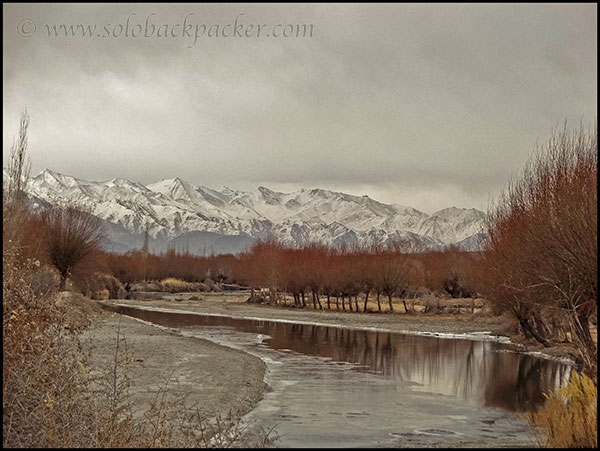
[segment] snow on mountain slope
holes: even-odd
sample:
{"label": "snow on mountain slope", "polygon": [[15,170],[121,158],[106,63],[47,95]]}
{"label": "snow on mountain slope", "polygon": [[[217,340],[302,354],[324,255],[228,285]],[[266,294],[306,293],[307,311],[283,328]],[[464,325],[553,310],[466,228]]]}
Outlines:
{"label": "snow on mountain slope", "polygon": [[[211,238],[221,249],[235,249],[254,240],[273,235],[288,246],[299,246],[314,242],[332,246],[345,245],[365,245],[403,240],[413,243],[415,249],[440,249],[452,244],[475,248],[483,225],[484,213],[475,209],[447,208],[430,215],[408,206],[381,203],[367,196],[357,196],[321,189],[303,189],[290,193],[277,192],[260,185],[255,191],[245,192],[224,187],[217,189],[194,185],[178,178],[167,179],[145,186],[138,182],[121,179],[93,182],[62,174],[46,169],[29,181],[28,192],[34,197],[51,204],[71,203],[82,206],[95,215],[108,222],[119,226],[119,238],[114,245],[136,247],[130,243],[138,240],[146,228],[159,247],[163,249],[169,239],[179,243],[183,240],[197,240],[202,237],[202,246],[206,247],[208,235],[195,232],[204,232],[227,237],[244,237],[231,244]],[[128,231],[135,239],[124,238],[123,230]]]}
{"label": "snow on mountain slope", "polygon": [[482,232],[485,214],[479,210],[473,209],[460,209],[455,207],[451,207],[435,212],[429,217],[423,220],[416,229],[416,233],[438,239],[447,244],[455,244],[475,234]]}

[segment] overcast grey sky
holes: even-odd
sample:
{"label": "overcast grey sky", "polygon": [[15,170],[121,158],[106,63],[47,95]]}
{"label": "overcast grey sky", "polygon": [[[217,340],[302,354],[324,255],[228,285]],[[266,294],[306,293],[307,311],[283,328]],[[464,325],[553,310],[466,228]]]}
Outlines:
{"label": "overcast grey sky", "polygon": [[[3,148],[4,160],[17,131],[20,109],[26,105],[30,115],[30,152],[34,174],[45,168],[96,181],[120,176],[146,183],[177,176],[196,184],[248,189],[263,185],[283,191],[319,187],[370,196],[383,202],[406,204],[428,212],[448,206],[486,208],[489,198],[497,195],[509,176],[524,164],[537,139],[545,140],[558,122],[590,123],[597,115],[597,8],[595,4],[448,5],[340,4],[283,5],[270,4],[82,5],[4,5],[3,33]],[[92,36],[51,37],[52,26],[97,25]],[[311,24],[313,37],[273,37],[287,25]],[[249,24],[265,24],[257,38],[255,25],[248,36],[208,37],[208,31],[231,34],[235,24],[247,32]],[[206,33],[195,41],[196,25]],[[159,28],[173,35],[157,37]]]}

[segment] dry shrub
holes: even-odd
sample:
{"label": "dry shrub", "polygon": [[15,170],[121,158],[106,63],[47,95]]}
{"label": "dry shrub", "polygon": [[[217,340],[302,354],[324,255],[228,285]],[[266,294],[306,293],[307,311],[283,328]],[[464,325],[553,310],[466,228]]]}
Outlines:
{"label": "dry shrub", "polygon": [[78,369],[76,361],[68,358],[78,348],[73,333],[68,333],[64,327],[61,309],[55,304],[52,292],[43,297],[36,296],[26,281],[30,268],[20,268],[11,263],[8,258],[3,258],[4,267],[3,292],[3,446],[52,446],[64,425],[61,420],[69,410],[74,411],[72,404],[77,389]]}
{"label": "dry shrub", "polygon": [[241,420],[231,413],[225,416],[218,415],[212,422],[207,422],[198,409],[190,409],[179,416],[177,431],[177,435],[182,446],[201,448],[262,448],[271,447],[278,437],[273,428],[266,430],[259,428],[256,432],[241,424]]}
{"label": "dry shrub", "polygon": [[182,280],[171,277],[164,279],[160,282],[163,287],[163,291],[174,293],[184,292],[186,291],[190,291],[190,284]]}
{"label": "dry shrub", "polygon": [[153,281],[149,282],[143,281],[145,282],[138,282],[131,285],[131,292],[159,292],[163,290],[162,285],[157,281]]}
{"label": "dry shrub", "polygon": [[41,265],[38,260],[32,260],[26,263],[31,269],[28,280],[30,288],[31,288],[35,296],[43,296],[50,292],[53,292],[57,290],[60,282],[60,278],[56,269],[48,265]]}
{"label": "dry shrub", "polygon": [[427,294],[422,297],[422,302],[424,306],[423,313],[427,313],[436,314],[440,313],[443,308],[440,303],[441,298],[432,294]]}
{"label": "dry shrub", "polygon": [[[220,291],[220,290],[219,286],[211,279],[209,278],[205,280],[203,285],[206,287],[206,291]],[[202,291],[204,290],[200,290],[198,291]]]}
{"label": "dry shrub", "polygon": [[170,293],[193,292],[199,292],[216,291],[217,289],[216,285],[209,278],[205,283],[201,282],[187,282],[183,280],[175,278],[170,277],[162,280],[158,283],[160,288],[158,291],[170,292]]}
{"label": "dry shrub", "polygon": [[80,293],[93,299],[123,299],[125,296],[125,290],[121,282],[111,275],[105,273],[95,272],[88,273],[86,272],[78,272],[73,277],[74,286]]}
{"label": "dry shrub", "polygon": [[[37,265],[22,266],[15,264],[15,259],[3,252],[3,447],[171,447],[175,446],[198,447],[262,447],[269,443],[268,433],[253,436],[233,417],[226,420],[209,421],[198,416],[175,400],[168,406],[163,391],[158,391],[150,409],[137,419],[133,414],[129,389],[128,365],[134,360],[124,340],[117,335],[114,359],[101,368],[92,370],[88,350],[80,341],[80,332],[89,325],[91,316],[101,311],[98,305],[78,294],[47,290],[44,296],[36,295],[29,283],[30,277],[37,269]],[[168,411],[182,414],[174,418],[165,415]]]}
{"label": "dry shrub", "polygon": [[86,356],[81,350],[78,333],[89,324],[89,317],[86,312],[80,310],[81,306],[67,302],[54,291],[47,291],[44,296],[36,296],[29,283],[30,276],[34,269],[29,266],[22,267],[14,264],[15,259],[3,252],[3,447],[110,447],[119,445],[118,440],[127,440],[123,443],[136,443],[140,436],[133,427],[129,427],[122,418],[113,418],[115,413],[103,399],[91,396],[87,389],[88,379],[85,373]]}
{"label": "dry shrub", "polygon": [[107,289],[109,292],[109,297],[112,299],[121,299],[125,297],[125,290],[123,286],[119,280],[112,276],[107,274],[102,274],[103,279],[104,283],[104,289]]}
{"label": "dry shrub", "polygon": [[544,446],[555,448],[597,448],[597,387],[593,380],[585,375],[573,372],[570,382],[565,386],[547,395],[547,401],[543,408],[538,412],[530,415],[530,421],[540,426],[546,438]]}
{"label": "dry shrub", "polygon": [[97,291],[93,292],[90,298],[96,300],[107,300],[110,298],[110,294],[109,290],[105,289],[104,289]]}

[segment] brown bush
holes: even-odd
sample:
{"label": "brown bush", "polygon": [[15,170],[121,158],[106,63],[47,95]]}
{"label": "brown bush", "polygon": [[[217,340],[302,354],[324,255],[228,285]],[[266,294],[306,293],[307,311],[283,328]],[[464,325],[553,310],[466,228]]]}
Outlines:
{"label": "brown bush", "polygon": [[116,435],[111,438],[112,433],[123,432],[120,439],[142,438],[132,429],[124,429],[121,420],[108,421],[112,413],[105,408],[101,399],[91,399],[84,388],[86,382],[81,370],[86,357],[81,354],[78,333],[87,323],[71,313],[73,307],[55,302],[55,292],[47,291],[44,296],[36,296],[28,283],[31,268],[5,264],[3,282],[3,447],[43,447],[112,446],[119,443]]}
{"label": "brown bush", "polygon": [[75,289],[82,294],[93,299],[98,299],[102,298],[107,299],[123,299],[125,296],[125,290],[122,283],[114,277],[108,274],[97,272],[90,273],[78,273],[73,278],[73,284]]}

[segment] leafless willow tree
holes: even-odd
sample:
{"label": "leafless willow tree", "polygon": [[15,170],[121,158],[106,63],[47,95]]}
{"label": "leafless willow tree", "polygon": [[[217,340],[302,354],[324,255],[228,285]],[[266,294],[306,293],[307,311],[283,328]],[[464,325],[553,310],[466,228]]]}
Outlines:
{"label": "leafless willow tree", "polygon": [[590,318],[597,315],[597,126],[587,131],[582,127],[571,131],[566,125],[562,130],[554,132],[549,141],[538,148],[518,177],[511,180],[497,204],[488,215],[488,234],[482,266],[482,289],[490,299],[515,315],[524,331],[546,346],[553,345],[564,333],[569,332],[579,350],[581,363],[588,372],[593,373],[597,365],[597,349],[590,333]]}
{"label": "leafless willow tree", "polygon": [[89,259],[93,258],[101,252],[101,245],[104,238],[104,229],[99,219],[88,213],[72,207],[56,207],[42,213],[42,221],[44,226],[45,240],[47,244],[47,253],[49,261],[55,266],[60,275],[60,290],[65,290],[67,280],[75,269]]}
{"label": "leafless willow tree", "polygon": [[379,292],[380,292],[388,297],[389,310],[393,312],[392,296],[401,294],[408,287],[410,280],[410,265],[406,254],[404,253],[406,248],[406,243],[402,242],[394,242],[385,249],[381,249],[376,252],[375,265],[377,274],[375,283],[378,287]]}

